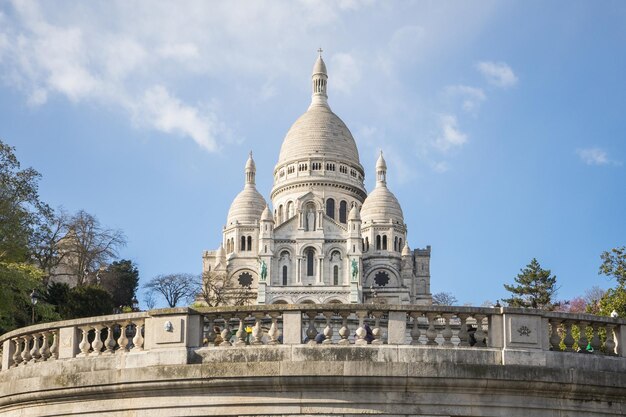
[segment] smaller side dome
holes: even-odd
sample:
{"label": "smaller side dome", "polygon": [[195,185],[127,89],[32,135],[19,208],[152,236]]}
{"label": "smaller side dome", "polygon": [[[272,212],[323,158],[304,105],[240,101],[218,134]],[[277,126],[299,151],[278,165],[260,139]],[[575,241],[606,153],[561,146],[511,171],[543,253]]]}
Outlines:
{"label": "smaller side dome", "polygon": [[227,222],[228,225],[238,222],[243,223],[258,223],[264,210],[268,206],[262,195],[258,192],[255,186],[255,178],[256,168],[251,152],[246,164],[245,169],[245,185],[243,190],[236,196],[231,205],[228,213]]}
{"label": "smaller side dome", "polygon": [[274,220],[270,210],[269,211],[269,206],[268,208],[267,204],[261,216],[261,220],[263,221],[274,222]]}
{"label": "smaller side dome", "polygon": [[411,254],[410,247],[409,249],[408,242],[405,242],[405,244],[402,250],[401,256],[410,256]]}
{"label": "smaller side dome", "polygon": [[375,188],[364,201],[361,212],[361,218],[365,224],[372,221],[383,222],[389,222],[390,220],[395,224],[400,224],[404,225],[403,212],[397,199],[393,193],[387,188],[386,181],[386,173],[387,167],[381,151],[381,153],[376,164],[377,179]]}
{"label": "smaller side dome", "polygon": [[351,209],[349,213],[348,220],[351,221],[359,221],[361,220],[360,215],[360,211],[355,203]]}

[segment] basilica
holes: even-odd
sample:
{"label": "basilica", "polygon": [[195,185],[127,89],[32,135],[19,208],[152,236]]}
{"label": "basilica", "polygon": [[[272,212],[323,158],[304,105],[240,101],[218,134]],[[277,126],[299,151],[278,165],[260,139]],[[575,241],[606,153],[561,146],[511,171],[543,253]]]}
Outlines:
{"label": "basilica", "polygon": [[407,229],[400,204],[387,185],[387,167],[382,151],[375,166],[376,186],[369,194],[364,187],[365,173],[354,138],[345,124],[330,108],[327,95],[328,73],[320,52],[313,68],[311,102],[306,112],[296,120],[285,136],[274,171],[274,181],[270,196],[271,208],[255,186],[256,167],[251,153],[245,166],[245,181],[243,189],[232,202],[223,231],[222,243],[218,249],[203,252],[203,277],[205,281],[217,275],[225,276],[232,290],[245,289],[248,298],[259,304],[326,303],[346,303],[431,304],[430,283],[430,248],[410,250],[407,239]]}

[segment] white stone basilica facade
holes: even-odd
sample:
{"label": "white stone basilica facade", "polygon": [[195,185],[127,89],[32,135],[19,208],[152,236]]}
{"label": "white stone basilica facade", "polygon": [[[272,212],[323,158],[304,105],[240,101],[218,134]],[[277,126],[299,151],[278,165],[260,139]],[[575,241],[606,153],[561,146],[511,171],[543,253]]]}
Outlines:
{"label": "white stone basilica facade", "polygon": [[273,212],[255,186],[256,167],[251,154],[245,166],[245,186],[231,204],[223,234],[222,245],[216,250],[203,252],[203,275],[222,274],[232,278],[228,282],[248,288],[258,304],[295,303],[365,303],[374,301],[395,304],[430,304],[430,247],[410,251],[407,240],[407,229],[400,204],[386,184],[387,167],[382,152],[376,164],[376,187],[368,194],[364,186],[364,172],[354,138],[342,120],[332,112],[327,101],[327,73],[325,64],[320,54],[313,68],[311,104],[306,112],[296,120],[285,136],[274,172],[274,184],[270,195]]}

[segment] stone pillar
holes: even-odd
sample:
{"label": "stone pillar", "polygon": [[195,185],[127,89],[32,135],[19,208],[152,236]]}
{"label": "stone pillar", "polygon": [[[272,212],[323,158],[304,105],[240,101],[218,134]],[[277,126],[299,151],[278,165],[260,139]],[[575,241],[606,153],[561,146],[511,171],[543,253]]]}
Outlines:
{"label": "stone pillar", "polygon": [[59,330],[59,352],[58,359],[64,359],[73,358],[80,352],[79,345],[81,339],[79,336],[77,327],[66,327]]}
{"label": "stone pillar", "polygon": [[199,314],[195,314],[185,309],[180,309],[174,314],[170,313],[160,314],[156,312],[150,317],[145,320],[145,337],[144,350],[177,348],[182,347],[198,347],[202,346],[203,326],[203,316]]}
{"label": "stone pillar", "polygon": [[500,348],[504,348],[504,325],[503,316],[493,314],[489,319],[489,330],[488,339],[489,337],[488,345],[489,347]]}
{"label": "stone pillar", "polygon": [[287,311],[283,313],[283,344],[287,345],[294,344],[302,344],[302,313],[299,311]]}
{"label": "stone pillar", "polygon": [[8,370],[12,361],[12,357],[14,353],[15,345],[11,340],[12,339],[8,339],[3,342],[3,352],[1,365],[0,370],[4,371]]}
{"label": "stone pillar", "polygon": [[299,255],[297,258],[296,278],[296,283],[300,283],[302,282],[301,277],[301,259],[302,259]]}
{"label": "stone pillar", "polygon": [[617,354],[622,357],[626,357],[626,325],[617,325],[614,330],[615,336],[615,341],[617,345]]}
{"label": "stone pillar", "polygon": [[398,344],[406,344],[406,321],[407,317],[406,312],[395,312],[391,311],[393,312],[389,312],[388,321],[388,333],[387,342],[389,345]]}
{"label": "stone pillar", "polygon": [[318,259],[318,264],[317,279],[317,283],[321,285],[322,283],[323,285],[323,256],[320,256]]}

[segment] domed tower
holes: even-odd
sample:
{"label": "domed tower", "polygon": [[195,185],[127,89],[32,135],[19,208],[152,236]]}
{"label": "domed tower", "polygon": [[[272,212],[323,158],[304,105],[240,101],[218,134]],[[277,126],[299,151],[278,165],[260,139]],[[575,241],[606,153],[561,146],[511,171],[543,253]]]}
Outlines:
{"label": "domed tower", "polygon": [[[246,297],[251,299],[255,296],[254,292],[258,287],[259,280],[258,271],[258,258],[261,217],[267,204],[264,198],[257,190],[255,184],[256,167],[251,152],[245,166],[245,175],[244,188],[233,200],[228,212],[226,224],[223,229],[223,241],[217,251],[204,251],[203,256],[203,276],[204,282],[209,279],[222,279],[213,276],[223,274],[227,277],[223,282],[228,282],[234,287],[232,291],[234,298]],[[197,302],[203,302],[199,298]]]}
{"label": "domed tower", "polygon": [[325,64],[320,53],[313,67],[311,104],[305,113],[297,119],[285,136],[274,171],[274,183],[271,193],[271,197],[277,226],[296,216],[300,217],[299,228],[306,228],[304,213],[315,210],[318,227],[322,227],[323,218],[322,213],[339,224],[347,225],[347,215],[351,207],[356,204],[360,207],[366,196],[364,185],[364,170],[360,163],[358,150],[353,136],[343,121],[330,109],[327,99],[328,76]]}
{"label": "domed tower", "polygon": [[[388,289],[404,287],[405,283],[401,272],[402,268],[401,255],[406,242],[406,227],[401,207],[395,195],[388,189],[386,180],[387,170],[386,162],[381,152],[376,164],[376,186],[364,202],[361,212],[362,226],[361,230],[364,243],[364,253],[363,257],[364,269],[364,279],[363,288],[375,290],[378,295]],[[401,297],[400,302],[409,302],[410,296],[406,291]]]}

